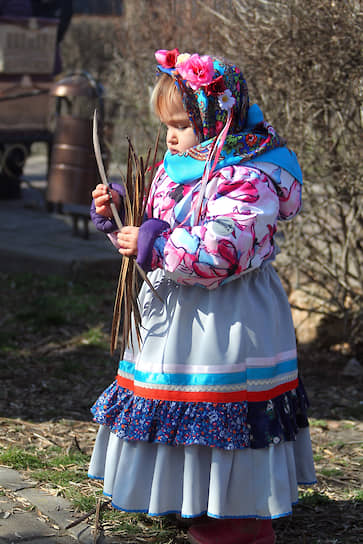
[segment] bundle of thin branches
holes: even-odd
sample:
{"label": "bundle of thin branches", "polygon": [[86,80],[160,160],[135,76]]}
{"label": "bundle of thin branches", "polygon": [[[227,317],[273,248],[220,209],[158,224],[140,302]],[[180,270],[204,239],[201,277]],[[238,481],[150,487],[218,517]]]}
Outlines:
{"label": "bundle of thin branches", "polygon": [[[153,287],[142,268],[138,265],[134,257],[123,256],[122,260],[115,301],[111,335],[110,351],[112,355],[117,347],[121,320],[122,322],[121,347],[121,354],[127,345],[133,348],[132,325],[133,323],[138,345],[141,343],[141,317],[138,302],[138,295],[141,283],[141,279],[146,281],[156,296],[160,298]],[[151,151],[149,148],[145,162],[142,156],[138,156],[129,138],[128,139],[128,154],[126,178],[123,182],[125,193],[124,201],[125,207],[125,224],[127,225],[139,227],[144,219],[146,202],[154,174],[159,137],[158,133],[154,147],[151,166],[149,166]]]}

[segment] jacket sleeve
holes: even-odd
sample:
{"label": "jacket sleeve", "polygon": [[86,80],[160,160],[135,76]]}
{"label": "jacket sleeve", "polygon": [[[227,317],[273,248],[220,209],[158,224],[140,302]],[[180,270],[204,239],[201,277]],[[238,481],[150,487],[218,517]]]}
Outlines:
{"label": "jacket sleeve", "polygon": [[297,180],[293,175],[286,170],[271,163],[256,160],[254,161],[256,168],[265,173],[270,177],[274,184],[279,200],[279,210],[278,219],[283,221],[291,219],[297,215],[301,208],[302,200],[302,183]]}
{"label": "jacket sleeve", "polygon": [[212,289],[245,273],[260,266],[274,251],[273,240],[279,208],[279,202],[275,187],[270,178],[258,170],[239,165],[223,168],[217,172],[207,186],[205,205],[200,223],[195,226],[180,224],[174,228],[164,224],[153,242],[151,260],[151,269],[163,268],[168,276],[176,282],[187,285],[199,285]]}
{"label": "jacket sleeve", "polygon": [[297,215],[301,208],[302,198],[302,187],[301,183],[291,176],[289,174],[289,179],[286,183],[277,186],[277,194],[278,192],[280,206],[279,207],[279,213],[278,220],[287,220],[291,219]]}
{"label": "jacket sleeve", "polygon": [[[115,220],[112,218],[105,217],[96,213],[95,204],[93,199],[90,210],[90,216],[92,221],[98,230],[107,234],[111,233],[118,230]],[[111,183],[110,186],[113,190],[117,191],[120,196],[124,198],[125,194],[124,188],[120,185],[116,183]],[[118,210],[120,215],[121,220],[123,223],[124,215],[123,198],[121,198],[121,209]]]}

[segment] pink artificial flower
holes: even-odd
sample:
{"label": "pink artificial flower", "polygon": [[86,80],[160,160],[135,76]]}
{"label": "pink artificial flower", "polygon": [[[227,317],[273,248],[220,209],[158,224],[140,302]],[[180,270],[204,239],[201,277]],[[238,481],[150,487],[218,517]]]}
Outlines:
{"label": "pink artificial flower", "polygon": [[193,90],[198,90],[202,86],[208,85],[212,82],[214,74],[214,67],[212,58],[206,55],[201,57],[197,54],[193,54],[183,62],[177,65],[177,70],[183,79],[187,81]]}
{"label": "pink artificial flower", "polygon": [[176,48],[172,50],[159,50],[155,52],[155,57],[158,63],[159,64],[164,68],[171,69],[169,68],[174,68],[176,64],[177,58],[179,55],[179,50]]}

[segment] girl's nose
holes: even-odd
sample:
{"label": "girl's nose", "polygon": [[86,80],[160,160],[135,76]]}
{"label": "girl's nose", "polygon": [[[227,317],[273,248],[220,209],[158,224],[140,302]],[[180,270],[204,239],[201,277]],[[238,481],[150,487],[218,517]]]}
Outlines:
{"label": "girl's nose", "polygon": [[167,144],[175,144],[177,141],[177,133],[175,129],[173,128],[169,128],[167,132]]}

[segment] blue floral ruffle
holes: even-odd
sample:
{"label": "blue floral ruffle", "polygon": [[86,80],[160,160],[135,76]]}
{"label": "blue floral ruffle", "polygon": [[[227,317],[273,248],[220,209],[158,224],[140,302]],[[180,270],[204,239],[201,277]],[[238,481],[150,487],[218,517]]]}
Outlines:
{"label": "blue floral ruffle", "polygon": [[284,441],[295,440],[299,428],[308,426],[306,412],[308,401],[301,380],[297,389],[283,394],[271,400],[261,402],[201,403],[152,400],[136,396],[130,391],[117,385],[116,380],[102,394],[91,409],[95,421],[102,425],[106,425],[114,434],[123,439],[167,444],[175,446],[202,445],[230,450],[248,447],[261,448]]}

